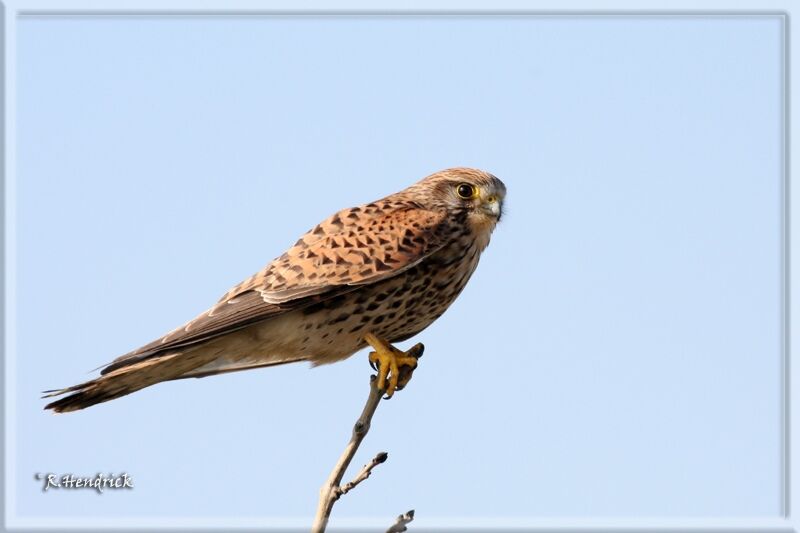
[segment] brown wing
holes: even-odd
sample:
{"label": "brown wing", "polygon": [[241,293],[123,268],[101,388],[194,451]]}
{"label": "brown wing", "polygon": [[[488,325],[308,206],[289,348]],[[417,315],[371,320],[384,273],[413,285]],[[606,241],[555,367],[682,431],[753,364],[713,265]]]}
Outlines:
{"label": "brown wing", "polygon": [[368,204],[337,213],[308,232],[289,250],[271,263],[263,270],[230,291],[223,300],[250,290],[258,291],[266,303],[281,304],[301,298],[326,292],[333,287],[345,285],[352,286],[375,282],[397,274],[413,266],[442,245],[444,213],[427,211],[405,204],[390,204],[383,208],[378,204]]}
{"label": "brown wing", "polygon": [[292,310],[303,308],[355,289],[360,285],[376,282],[395,275],[413,266],[441,247],[445,236],[444,214],[420,209],[415,205],[384,201],[344,210],[332,216],[305,234],[292,248],[269,264],[261,271],[230,290],[216,305],[193,320],[155,341],[117,359],[102,370],[103,374],[154,355],[211,339]]}

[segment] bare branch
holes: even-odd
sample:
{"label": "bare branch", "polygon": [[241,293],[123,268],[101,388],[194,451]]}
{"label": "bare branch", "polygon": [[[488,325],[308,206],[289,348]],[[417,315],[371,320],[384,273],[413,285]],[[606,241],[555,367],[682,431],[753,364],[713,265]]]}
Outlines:
{"label": "bare branch", "polygon": [[[353,427],[351,438],[328,478],[321,488],[316,515],[312,528],[312,533],[324,533],[328,523],[333,506],[338,499],[368,478],[375,467],[387,460],[388,456],[386,452],[379,453],[359,471],[355,478],[344,486],[340,485],[342,479],[360,445],[370,428],[372,418],[382,398],[382,393],[387,390],[387,400],[395,390],[401,390],[411,378],[416,362],[424,351],[423,343],[418,343],[404,353],[371,334],[364,339],[377,350],[370,353],[370,363],[381,361],[380,350],[391,353],[392,374],[387,378],[386,369],[389,363],[381,362],[379,371],[380,379],[374,375],[370,375],[370,392],[361,414]],[[405,515],[401,515],[391,531],[406,531],[405,525],[413,519],[413,510]],[[393,529],[399,527],[403,529]]]}
{"label": "bare branch", "polygon": [[[370,392],[362,412],[360,416],[354,425],[351,438],[327,480],[323,485],[320,491],[320,496],[317,511],[311,533],[324,533],[334,504],[341,494],[345,492],[340,486],[343,475],[353,458],[358,448],[369,430],[372,418],[382,397],[382,392],[378,385],[376,375],[371,375],[370,380]],[[363,479],[359,479],[364,470],[355,478],[352,486],[347,489],[349,490],[369,475],[369,471],[380,463],[376,463],[366,474]]]}
{"label": "bare branch", "polygon": [[415,512],[413,509],[402,515],[398,516],[395,523],[385,533],[401,533],[407,531],[406,525],[412,521],[413,521]]}

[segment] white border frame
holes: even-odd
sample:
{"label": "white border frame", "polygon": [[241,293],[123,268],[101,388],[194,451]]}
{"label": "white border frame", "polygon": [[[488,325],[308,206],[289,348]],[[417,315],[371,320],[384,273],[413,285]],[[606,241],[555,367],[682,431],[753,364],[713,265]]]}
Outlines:
{"label": "white border frame", "polygon": [[[792,364],[796,351],[790,342],[791,332],[800,330],[799,314],[795,306],[798,299],[790,282],[796,269],[791,262],[791,249],[800,245],[800,231],[795,231],[790,208],[800,200],[798,188],[791,189],[790,159],[800,148],[790,133],[795,112],[790,105],[792,93],[791,73],[796,71],[797,45],[791,41],[790,24],[792,14],[800,9],[792,5],[791,0],[744,1],[704,0],[677,0],[665,5],[655,0],[626,0],[595,2],[588,0],[503,0],[493,3],[486,0],[412,0],[406,3],[395,0],[303,0],[296,2],[288,0],[12,0],[0,5],[0,25],[3,29],[2,65],[5,83],[0,84],[0,117],[4,118],[3,141],[0,162],[6,180],[1,200],[5,208],[5,230],[0,236],[5,282],[0,291],[4,304],[0,312],[4,326],[2,332],[4,354],[15,354],[14,316],[6,311],[15,298],[15,236],[9,229],[16,216],[13,200],[15,196],[16,112],[16,30],[19,17],[29,15],[171,15],[194,16],[408,14],[430,15],[459,14],[487,15],[624,16],[771,16],[783,18],[783,131],[784,135],[783,230],[783,382],[783,516],[759,518],[568,518],[537,519],[469,518],[443,518],[434,523],[425,521],[439,530],[565,532],[728,532],[781,533],[800,532],[800,524],[792,511],[800,507],[800,491],[793,490],[800,475],[797,458],[800,450],[792,429],[800,426],[800,395],[791,393],[792,383],[800,383],[800,365]],[[4,518],[0,526],[7,531],[85,531],[194,530],[245,531],[262,530],[267,526],[275,529],[307,530],[311,521],[276,517],[265,519],[206,519],[188,518],[151,519],[131,518],[125,526],[105,518],[93,521],[24,519],[14,516],[14,493],[3,482],[0,486],[0,506]],[[16,374],[13,358],[4,357],[5,364],[0,367],[0,381],[5,383],[5,409],[0,412],[3,423],[4,479],[15,479],[14,442],[7,439],[6,430],[15,424],[14,405],[15,385],[9,377]],[[348,531],[385,528],[390,525],[355,519],[336,521]],[[408,531],[416,530],[412,522]]]}

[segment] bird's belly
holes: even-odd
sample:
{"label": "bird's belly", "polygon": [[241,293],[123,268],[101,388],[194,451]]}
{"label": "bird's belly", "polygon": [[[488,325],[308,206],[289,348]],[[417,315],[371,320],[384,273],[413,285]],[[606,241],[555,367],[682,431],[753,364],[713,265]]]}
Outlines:
{"label": "bird's belly", "polygon": [[374,285],[365,286],[309,308],[293,312],[285,318],[294,324],[297,332],[293,337],[300,349],[315,364],[323,364],[337,361],[347,357],[366,346],[362,336],[368,331],[393,343],[405,340],[419,333],[442,315],[459,294],[473,272],[477,262],[472,260],[438,268],[436,264],[420,264],[404,273]]}
{"label": "bird's belly", "polygon": [[443,264],[434,262],[421,263],[405,272],[378,283],[358,287],[352,291],[303,309],[295,310],[244,329],[230,335],[223,358],[226,366],[240,366],[307,360],[315,365],[330,363],[344,359],[366,346],[362,335],[370,332],[391,342],[398,342],[416,335],[442,315],[462,290],[477,265],[477,254],[471,254],[462,260]]}

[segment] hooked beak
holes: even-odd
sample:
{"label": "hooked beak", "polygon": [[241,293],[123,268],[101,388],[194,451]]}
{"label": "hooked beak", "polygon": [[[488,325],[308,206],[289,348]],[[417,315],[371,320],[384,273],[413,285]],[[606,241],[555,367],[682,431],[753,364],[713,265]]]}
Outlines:
{"label": "hooked beak", "polygon": [[502,206],[499,199],[495,196],[491,196],[482,204],[482,208],[486,213],[495,218],[499,221],[502,215]]}

